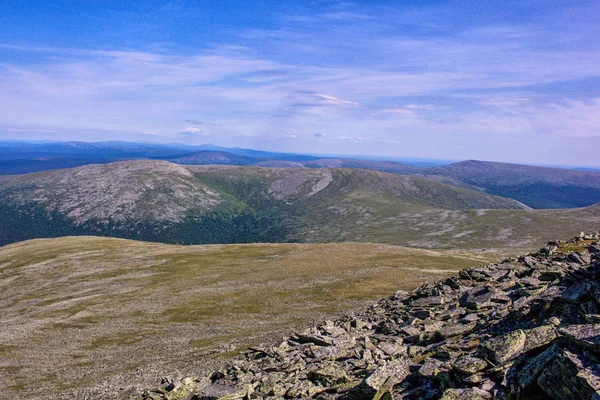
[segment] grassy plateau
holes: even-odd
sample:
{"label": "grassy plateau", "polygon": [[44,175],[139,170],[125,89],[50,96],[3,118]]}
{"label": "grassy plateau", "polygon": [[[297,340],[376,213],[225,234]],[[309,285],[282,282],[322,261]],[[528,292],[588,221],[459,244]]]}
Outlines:
{"label": "grassy plateau", "polygon": [[0,381],[5,383],[0,398],[69,398],[69,393],[86,388],[93,398],[113,398],[116,389],[136,383],[148,387],[163,375],[192,375],[242,351],[248,346],[276,338],[290,329],[305,327],[313,321],[365,306],[400,289],[411,289],[423,282],[447,276],[466,266],[476,265],[506,255],[494,252],[432,251],[369,243],[312,244],[260,244],[181,246],[117,239],[81,236],[27,241],[0,248],[0,356]]}

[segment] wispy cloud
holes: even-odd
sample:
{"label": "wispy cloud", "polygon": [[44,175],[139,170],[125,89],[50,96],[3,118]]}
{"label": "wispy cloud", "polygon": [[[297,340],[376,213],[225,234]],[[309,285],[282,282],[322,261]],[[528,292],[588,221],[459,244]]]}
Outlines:
{"label": "wispy cloud", "polygon": [[0,128],[2,130],[6,132],[15,133],[57,133],[59,132],[55,130],[45,129],[25,128],[26,129],[18,128],[6,128],[2,129]]}

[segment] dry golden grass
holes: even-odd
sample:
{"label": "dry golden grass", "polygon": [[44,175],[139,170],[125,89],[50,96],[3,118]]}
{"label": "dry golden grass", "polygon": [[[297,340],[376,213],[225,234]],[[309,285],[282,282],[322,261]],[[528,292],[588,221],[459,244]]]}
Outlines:
{"label": "dry golden grass", "polygon": [[28,241],[0,248],[0,327],[0,380],[7,385],[0,398],[53,398],[60,392],[87,387],[95,388],[96,393],[106,387],[115,388],[135,382],[149,387],[162,373],[191,375],[245,348],[322,318],[364,306],[399,289],[412,289],[420,283],[449,275],[461,268],[485,262],[500,255],[493,253],[427,251],[387,245],[358,243],[324,244],[271,244],[180,246],[93,237],[68,237]]}

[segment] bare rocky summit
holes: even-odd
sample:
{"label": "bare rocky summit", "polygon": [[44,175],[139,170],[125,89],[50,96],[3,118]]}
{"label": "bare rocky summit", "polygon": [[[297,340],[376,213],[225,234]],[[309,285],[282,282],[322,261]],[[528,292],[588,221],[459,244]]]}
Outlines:
{"label": "bare rocky summit", "polygon": [[446,400],[515,399],[600,399],[600,231],[565,241],[551,242],[538,252],[477,268],[462,271],[456,276],[421,286],[410,293],[399,291],[362,312],[318,324],[302,332],[297,332],[275,345],[252,348],[240,359],[233,361],[229,367],[182,380],[163,379],[161,387],[131,396],[137,399],[167,400],[301,398],[332,399],[442,399]]}
{"label": "bare rocky summit", "polygon": [[220,203],[220,195],[198,180],[185,167],[164,161],[139,160],[119,162],[104,165],[100,164],[87,165],[82,167],[20,176],[10,181],[12,191],[8,192],[5,201],[9,199],[18,204],[36,203],[51,211],[66,215],[78,225],[90,220],[101,222],[131,220],[146,220],[180,222],[190,210],[210,210]]}

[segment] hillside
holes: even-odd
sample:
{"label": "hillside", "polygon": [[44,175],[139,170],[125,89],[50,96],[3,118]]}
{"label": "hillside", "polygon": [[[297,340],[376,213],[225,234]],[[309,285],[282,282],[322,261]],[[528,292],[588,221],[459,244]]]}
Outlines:
{"label": "hillside", "polygon": [[295,332],[274,343],[255,346],[224,368],[207,371],[182,379],[165,379],[158,388],[136,392],[135,400],[209,399],[276,398],[280,399],[413,400],[434,399],[453,400],[518,399],[561,400],[594,400],[600,396],[600,321],[596,313],[600,305],[597,293],[600,274],[600,231],[566,241],[552,242],[538,252],[463,271],[453,277],[425,284],[410,292],[400,290],[363,311],[350,313],[337,319],[320,322],[301,332]]}
{"label": "hillside", "polygon": [[428,169],[423,172],[448,176],[469,184],[483,188],[489,193],[518,200],[534,208],[564,208],[588,206],[600,202],[600,172],[580,171],[556,168],[551,168],[471,160]]}
{"label": "hillside", "polygon": [[437,177],[428,178],[352,169],[282,169],[251,167],[211,166],[183,166],[161,161],[138,160],[21,175],[0,180],[0,215],[5,223],[0,229],[0,244],[33,238],[89,234],[186,244],[307,241],[317,242],[346,241],[350,235],[358,241],[378,241],[396,243],[394,236],[383,238],[372,230],[375,224],[403,214],[414,215],[428,210],[505,209],[520,209],[522,205],[512,200],[441,183]]}
{"label": "hillside", "polygon": [[500,255],[481,253],[430,251],[375,244],[275,244],[180,246],[93,237],[68,237],[21,242],[0,248],[0,327],[0,382],[4,383],[0,399],[113,399],[121,387],[157,385],[156,377],[180,374],[191,375],[201,368],[211,367],[251,345],[276,337],[294,328],[303,328],[315,320],[366,305],[399,289],[410,290],[423,282],[447,276],[466,266],[483,262]]}

